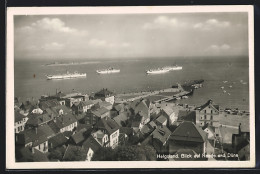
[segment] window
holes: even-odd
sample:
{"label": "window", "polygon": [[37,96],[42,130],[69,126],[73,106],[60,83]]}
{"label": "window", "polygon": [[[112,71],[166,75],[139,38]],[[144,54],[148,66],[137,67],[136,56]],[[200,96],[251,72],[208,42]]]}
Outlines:
{"label": "window", "polygon": [[211,114],[211,120],[213,120],[213,116]]}
{"label": "window", "polygon": [[211,114],[213,114],[213,110],[211,110]]}
{"label": "window", "polygon": [[204,110],[204,113],[206,113],[206,110]]}
{"label": "window", "polygon": [[207,119],[206,116],[207,115],[204,115],[204,119]]}

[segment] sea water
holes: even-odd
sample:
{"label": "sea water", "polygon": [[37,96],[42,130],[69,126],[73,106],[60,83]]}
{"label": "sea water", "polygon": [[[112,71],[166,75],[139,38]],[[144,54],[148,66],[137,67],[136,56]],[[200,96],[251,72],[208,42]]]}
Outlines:
{"label": "sea water", "polygon": [[[58,90],[67,93],[73,90],[89,94],[96,92],[105,87],[115,93],[122,93],[146,91],[151,91],[161,89],[168,88],[177,83],[183,83],[186,81],[204,79],[205,81],[202,88],[195,90],[194,94],[188,99],[184,99],[179,102],[184,103],[198,105],[205,103],[208,99],[212,99],[215,103],[225,107],[237,108],[241,109],[248,110],[249,106],[249,70],[248,57],[205,57],[201,58],[195,57],[183,58],[131,58],[95,60],[88,59],[84,60],[22,60],[18,58],[14,60],[14,82],[15,96],[21,99],[38,99],[42,95],[52,95]],[[72,72],[77,71],[81,73],[87,73],[87,78],[57,80],[47,80],[45,75],[63,74],[67,71]],[[171,71],[167,73],[154,75],[146,74],[146,70],[168,66],[176,64],[183,67],[183,70]],[[111,67],[121,69],[120,73],[108,74],[98,74],[95,70],[108,68]],[[84,64],[75,65],[49,66],[44,65],[55,61],[62,62],[84,62]]]}

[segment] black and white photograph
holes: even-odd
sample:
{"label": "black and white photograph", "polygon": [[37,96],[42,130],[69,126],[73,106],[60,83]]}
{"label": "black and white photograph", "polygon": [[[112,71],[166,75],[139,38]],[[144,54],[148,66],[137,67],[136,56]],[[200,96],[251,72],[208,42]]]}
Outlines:
{"label": "black and white photograph", "polygon": [[255,167],[254,63],[253,36],[253,6],[154,6],[149,7],[7,7],[7,59],[6,136],[7,168],[147,168],[218,167]]}

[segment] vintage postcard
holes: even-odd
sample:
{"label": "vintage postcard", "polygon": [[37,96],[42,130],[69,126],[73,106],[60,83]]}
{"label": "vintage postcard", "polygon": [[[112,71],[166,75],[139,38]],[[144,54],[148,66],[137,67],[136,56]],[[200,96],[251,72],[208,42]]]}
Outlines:
{"label": "vintage postcard", "polygon": [[111,168],[245,168],[255,167],[255,131],[254,73],[253,6],[155,6],[149,7],[12,7],[7,9],[7,68],[6,104],[7,108],[6,123],[6,169],[55,169],[78,168],[86,169]]}

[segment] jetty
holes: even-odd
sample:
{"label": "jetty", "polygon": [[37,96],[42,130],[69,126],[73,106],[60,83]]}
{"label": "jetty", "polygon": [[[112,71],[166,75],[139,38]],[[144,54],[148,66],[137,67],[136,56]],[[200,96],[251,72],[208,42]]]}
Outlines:
{"label": "jetty", "polygon": [[200,87],[202,87],[201,84],[205,81],[203,80],[195,80],[190,82],[182,84],[177,84],[176,86],[172,86],[172,88],[170,88],[154,91],[144,92],[132,93],[122,94],[118,94],[116,97],[116,102],[118,103],[122,103],[132,101],[143,98],[145,99],[149,99],[151,102],[158,103],[163,102],[167,102],[175,100],[179,98],[183,98],[185,95],[187,99],[187,96],[192,95],[194,91],[194,89],[198,89],[193,85],[200,85]]}

